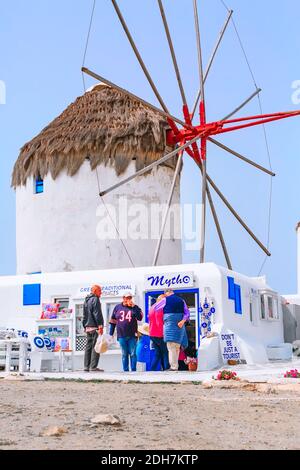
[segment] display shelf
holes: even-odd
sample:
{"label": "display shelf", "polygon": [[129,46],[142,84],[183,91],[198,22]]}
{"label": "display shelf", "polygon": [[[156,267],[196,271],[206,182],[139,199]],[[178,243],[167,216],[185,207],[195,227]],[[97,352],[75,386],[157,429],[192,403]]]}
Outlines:
{"label": "display shelf", "polygon": [[54,319],[37,319],[36,322],[39,323],[44,324],[48,323],[50,324],[54,323],[54,324],[58,323],[59,324],[69,322],[73,322],[73,318],[58,318]]}
{"label": "display shelf", "polygon": [[73,317],[69,318],[64,318],[42,319],[36,319],[37,331],[38,334],[43,334],[49,337],[54,344],[53,349],[55,346],[55,344],[60,344],[66,341],[68,346],[73,350],[74,348],[74,318]]}

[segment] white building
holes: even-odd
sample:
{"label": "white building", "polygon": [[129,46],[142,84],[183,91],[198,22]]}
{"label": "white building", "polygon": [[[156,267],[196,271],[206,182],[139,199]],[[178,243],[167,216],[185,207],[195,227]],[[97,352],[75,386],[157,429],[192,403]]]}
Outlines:
{"label": "white building", "polygon": [[[283,344],[283,322],[280,296],[267,285],[264,278],[251,278],[218,266],[212,263],[198,264],[91,271],[41,274],[5,277],[0,277],[0,325],[40,333],[44,332],[51,337],[54,329],[62,329],[61,335],[70,338],[71,346],[76,352],[76,368],[83,369],[83,352],[85,341],[81,323],[83,302],[92,284],[97,283],[103,286],[102,306],[106,324],[115,305],[121,301],[123,292],[131,290],[135,298],[135,302],[144,310],[146,320],[151,299],[157,297],[166,287],[171,286],[186,300],[191,312],[191,325],[188,331],[190,338],[196,341],[196,346],[199,350],[199,369],[211,369],[227,363],[229,359],[245,362],[250,364],[267,362],[271,346]],[[57,302],[74,310],[70,319],[39,320],[42,312],[42,303]],[[107,370],[121,370],[120,352],[117,348],[103,355],[100,363]]]}
{"label": "white building", "polygon": [[295,346],[299,349],[297,354],[300,355],[300,223],[298,223],[296,227],[297,241],[297,294],[287,294],[282,297],[285,299],[284,304],[285,335],[286,340],[293,343],[295,341],[297,342]]}
{"label": "white building", "polygon": [[[161,116],[121,93],[103,85],[96,85],[73,103],[37,136],[23,147],[14,168],[12,184],[16,191],[16,206],[17,274],[42,272],[73,271],[124,267],[131,266],[130,257],[135,266],[146,266],[152,263],[159,232],[155,222],[159,221],[159,209],[162,213],[167,200],[174,173],[173,161],[159,167],[150,173],[135,179],[104,197],[105,206],[99,196],[99,189],[103,190],[167,153],[166,134],[167,124]],[[177,181],[173,198],[170,237],[163,240],[162,248],[157,264],[175,264],[181,262],[180,201],[179,181]],[[153,230],[151,240],[148,234]],[[126,233],[131,230],[131,237]]]}

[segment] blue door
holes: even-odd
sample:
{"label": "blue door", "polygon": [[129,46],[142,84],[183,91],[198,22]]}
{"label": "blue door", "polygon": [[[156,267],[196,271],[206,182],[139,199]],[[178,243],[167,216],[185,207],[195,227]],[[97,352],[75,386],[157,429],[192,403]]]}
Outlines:
{"label": "blue door", "polygon": [[[195,340],[195,346],[198,351],[200,345],[201,331],[200,310],[199,289],[188,289],[184,290],[175,290],[174,292],[179,296],[184,299],[189,308],[191,312],[191,318],[190,325],[188,329],[188,336]],[[148,314],[151,307],[156,301],[157,297],[163,293],[163,291],[151,291],[145,293],[145,321],[148,322]]]}

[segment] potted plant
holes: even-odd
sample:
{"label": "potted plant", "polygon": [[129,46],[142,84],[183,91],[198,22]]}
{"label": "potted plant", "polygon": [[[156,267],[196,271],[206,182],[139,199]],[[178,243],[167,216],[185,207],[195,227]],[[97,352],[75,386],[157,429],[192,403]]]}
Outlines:
{"label": "potted plant", "polygon": [[186,361],[185,361],[188,366],[189,371],[193,371],[193,372],[197,371],[198,366],[198,362],[197,358],[189,357],[187,357]]}
{"label": "potted plant", "polygon": [[284,374],[285,379],[286,378],[295,378],[299,379],[300,377],[300,372],[296,369],[288,371]]}
{"label": "potted plant", "polygon": [[239,380],[238,376],[237,378],[237,373],[229,370],[228,370],[219,371],[217,377],[215,377],[213,375],[213,379],[216,380],[220,381],[223,380]]}

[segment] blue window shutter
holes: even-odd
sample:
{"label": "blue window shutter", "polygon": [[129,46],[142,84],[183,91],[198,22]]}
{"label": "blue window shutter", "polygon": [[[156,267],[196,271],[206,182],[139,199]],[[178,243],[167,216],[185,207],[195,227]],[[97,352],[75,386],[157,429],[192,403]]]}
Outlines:
{"label": "blue window shutter", "polygon": [[235,291],[235,287],[234,278],[232,277],[228,277],[228,298],[231,300],[235,300],[235,295],[236,295]]}
{"label": "blue window shutter", "polygon": [[26,284],[28,285],[23,285],[23,305],[26,306],[40,305],[41,303],[41,284]]}
{"label": "blue window shutter", "polygon": [[35,181],[35,193],[38,194],[43,193],[44,191],[44,182],[42,178],[41,177],[37,177]]}
{"label": "blue window shutter", "polygon": [[242,314],[242,310],[241,293],[241,288],[239,285],[235,285],[235,313],[240,314]]}

